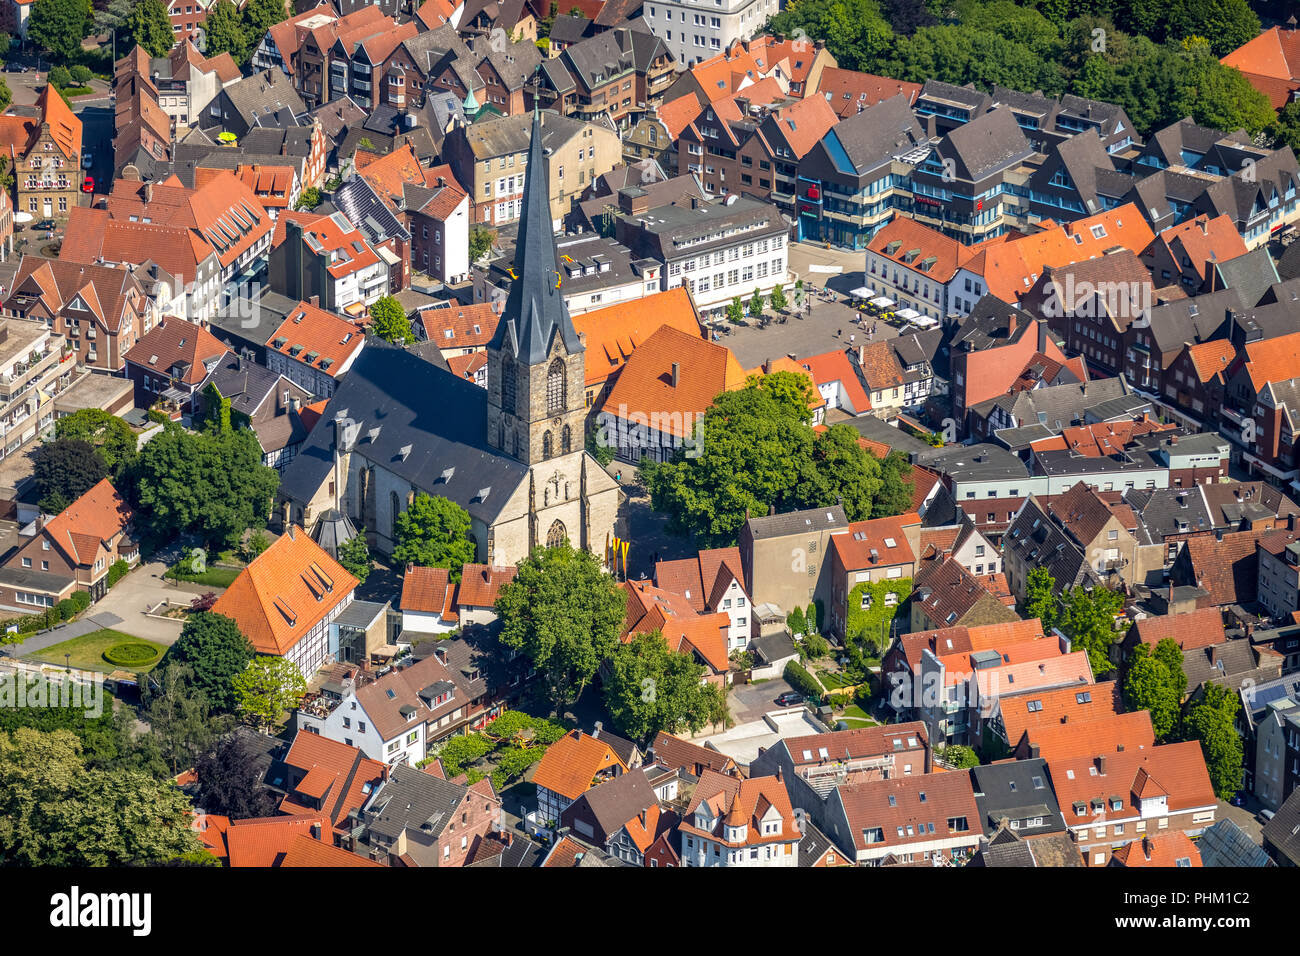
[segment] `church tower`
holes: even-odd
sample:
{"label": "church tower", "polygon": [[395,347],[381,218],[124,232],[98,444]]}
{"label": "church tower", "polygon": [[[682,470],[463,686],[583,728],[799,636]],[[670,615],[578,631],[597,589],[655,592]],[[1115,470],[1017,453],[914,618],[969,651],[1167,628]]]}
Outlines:
{"label": "church tower", "polygon": [[577,335],[563,297],[549,201],[541,113],[534,112],[512,283],[495,335],[487,347],[488,411],[486,440],[490,446],[530,466],[584,450],[585,442],[585,347]]}

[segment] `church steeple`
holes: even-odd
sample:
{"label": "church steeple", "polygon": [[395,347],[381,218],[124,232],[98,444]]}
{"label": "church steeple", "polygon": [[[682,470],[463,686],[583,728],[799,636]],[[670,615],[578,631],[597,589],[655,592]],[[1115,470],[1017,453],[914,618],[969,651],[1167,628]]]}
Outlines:
{"label": "church steeple", "polygon": [[488,348],[488,443],[508,454],[530,464],[582,450],[585,414],[585,348],[574,327],[564,299],[550,208],[542,113],[533,112],[521,215],[511,285],[496,331]]}

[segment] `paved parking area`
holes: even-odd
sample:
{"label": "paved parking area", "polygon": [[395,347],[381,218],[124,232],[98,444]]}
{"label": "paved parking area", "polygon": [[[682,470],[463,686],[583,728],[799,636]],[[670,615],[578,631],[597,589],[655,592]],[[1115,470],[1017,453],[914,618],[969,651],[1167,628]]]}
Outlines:
{"label": "paved parking area", "polygon": [[732,719],[738,724],[760,720],[764,714],[779,708],[774,699],[793,689],[783,678],[775,678],[756,684],[734,685],[728,698]]}
{"label": "paved parking area", "polygon": [[194,596],[212,591],[220,594],[223,589],[166,580],[161,577],[168,566],[160,561],[139,566],[122,579],[93,607],[94,617],[109,615],[116,617],[121,623],[113,626],[131,635],[169,646],[179,637],[182,622],[178,620],[151,617],[144,614],[144,609],[163,600],[188,604]]}

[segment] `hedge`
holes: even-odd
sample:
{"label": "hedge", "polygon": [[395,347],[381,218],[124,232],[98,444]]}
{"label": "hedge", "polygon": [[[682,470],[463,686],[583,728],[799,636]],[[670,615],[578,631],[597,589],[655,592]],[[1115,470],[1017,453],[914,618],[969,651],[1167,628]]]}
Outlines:
{"label": "hedge", "polygon": [[125,667],[137,667],[151,663],[160,656],[160,650],[153,646],[140,642],[125,642],[113,646],[104,652],[103,656],[109,663]]}
{"label": "hedge", "polygon": [[121,578],[127,574],[129,570],[129,566],[125,560],[119,559],[112,564],[108,570],[106,582],[108,588],[112,588]]}
{"label": "hedge", "polygon": [[811,674],[795,661],[790,661],[785,668],[783,676],[794,690],[807,696],[820,699],[824,691]]}

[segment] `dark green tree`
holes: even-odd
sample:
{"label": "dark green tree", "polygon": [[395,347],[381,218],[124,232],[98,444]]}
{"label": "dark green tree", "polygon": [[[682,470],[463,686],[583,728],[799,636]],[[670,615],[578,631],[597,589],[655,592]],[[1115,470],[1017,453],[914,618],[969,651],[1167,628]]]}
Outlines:
{"label": "dark green tree", "polygon": [[1130,656],[1123,686],[1126,705],[1129,710],[1149,710],[1156,739],[1163,740],[1177,729],[1187,679],[1182,667],[1181,651],[1175,641],[1165,638],[1156,650],[1145,644],[1137,644]]}
{"label": "dark green tree", "polygon": [[470,232],[469,243],[469,254],[471,262],[476,262],[489,252],[495,237],[495,232],[483,226],[477,226]]}
{"label": "dark green tree", "polygon": [[1060,619],[1060,603],[1054,592],[1055,586],[1055,579],[1045,567],[1037,566],[1030,571],[1025,586],[1026,594],[1023,606],[1023,614],[1028,619],[1039,618],[1045,633],[1057,626]]}
{"label": "dark green tree", "polygon": [[259,44],[270,27],[287,19],[288,14],[284,0],[249,0],[243,11],[244,24],[250,50]]}
{"label": "dark green tree", "polygon": [[475,561],[476,551],[475,544],[470,536],[471,520],[468,512],[450,499],[421,493],[416,495],[409,507],[399,515],[394,523],[394,536],[397,543],[392,556],[394,564],[398,566],[413,565],[449,569],[452,580],[459,581],[462,565]]}
{"label": "dark green tree", "polygon": [[527,655],[545,681],[551,699],[559,709],[575,701],[595,675],[601,662],[611,657],[618,643],[626,612],[626,594],[589,551],[574,549],[567,541],[553,548],[538,548],[519,565],[516,578],[501,589],[495,608],[502,624],[501,645],[520,650]]}
{"label": "dark green tree", "polygon": [[12,102],[12,92],[7,83],[0,77],[0,111],[7,110]]}
{"label": "dark green tree", "polygon": [[[229,53],[238,65],[245,62],[250,53],[250,35],[246,31],[244,22],[234,3],[229,0],[219,0],[209,11],[203,25],[206,47],[205,56],[214,57],[222,53]],[[261,34],[257,34],[257,41],[261,40]]]}
{"label": "dark green tree", "polygon": [[763,314],[765,301],[759,289],[756,287],[747,305],[748,314],[753,318],[758,320]]}
{"label": "dark green tree", "polygon": [[1205,685],[1201,697],[1189,707],[1183,722],[1183,732],[1186,739],[1200,742],[1212,786],[1220,799],[1229,800],[1242,786],[1244,775],[1244,754],[1242,741],[1235,724],[1241,700],[1229,688],[1210,683]]}
{"label": "dark green tree", "polygon": [[739,325],[743,319],[745,314],[745,309],[744,304],[740,296],[735,296],[732,300],[726,307],[726,316],[729,321],[734,324]]}
{"label": "dark green tree", "polygon": [[177,661],[158,667],[141,682],[141,695],[144,715],[158,744],[161,755],[168,763],[172,776],[194,765],[195,760],[211,742],[222,722],[211,716],[207,697],[196,685],[193,667]]}
{"label": "dark green tree", "polygon": [[[90,16],[90,3],[86,0],[37,0],[32,4],[26,36],[54,58],[63,61],[69,61],[79,52],[82,40],[87,34]],[[168,23],[168,49],[170,48],[172,32]]]}
{"label": "dark green tree", "polygon": [[1073,650],[1087,650],[1090,665],[1095,676],[1099,677],[1115,669],[1108,654],[1116,636],[1115,617],[1123,608],[1123,597],[1120,592],[1098,586],[1089,590],[1078,586],[1071,588],[1065,600],[1059,627],[1071,640]]}
{"label": "dark green tree", "polygon": [[255,654],[253,648],[234,620],[223,615],[210,612],[199,612],[188,616],[177,640],[165,657],[164,664],[176,662],[188,665],[191,669],[193,686],[204,694],[212,710],[221,713],[232,713],[236,703],[233,678],[243,672]]}
{"label": "dark green tree", "polygon": [[363,584],[372,570],[372,563],[369,549],[366,541],[364,529],[360,529],[357,534],[338,547],[338,562]]}
{"label": "dark green tree", "polygon": [[295,209],[304,210],[310,210],[314,209],[322,203],[323,197],[321,191],[316,187],[310,186],[302,190],[299,198],[295,204]]}
{"label": "dark green tree", "polygon": [[646,741],[659,731],[678,733],[688,729],[693,735],[709,725],[725,722],[727,714],[726,694],[715,684],[702,682],[706,670],[690,654],[670,652],[660,632],[652,631],[634,636],[631,641],[615,648],[610,664],[610,675],[604,686],[606,706],[619,733],[633,740]]}
{"label": "dark green tree", "polygon": [[33,475],[42,511],[56,515],[109,474],[109,470],[99,450],[85,440],[57,438],[42,445],[35,454]]}
{"label": "dark green tree", "polygon": [[121,418],[97,408],[85,408],[55,420],[55,437],[59,439],[75,439],[89,442],[97,447],[101,456],[113,475],[120,475],[123,469],[133,463],[136,457],[138,441],[130,426]]}
{"label": "dark green tree", "polygon": [[165,5],[159,0],[138,0],[123,24],[123,30],[126,36],[125,48],[129,49],[133,43],[137,43],[145,48],[152,57],[161,57],[166,55],[175,44],[175,36]]}
{"label": "dark green tree", "polygon": [[163,541],[180,532],[198,533],[212,548],[233,547],[247,529],[265,521],[279,483],[278,473],[262,464],[262,452],[251,429],[210,430],[194,435],[175,425],[169,425],[144,446],[134,470],[137,501],[153,534]]}
{"label": "dark green tree", "polygon": [[169,779],[152,777],[140,770],[124,768],[98,769],[86,767],[80,742],[71,732],[60,730],[48,733],[22,728],[0,738],[0,864],[12,866],[74,866],[95,867],[160,864],[203,849],[192,829],[192,808],[188,799]]}

